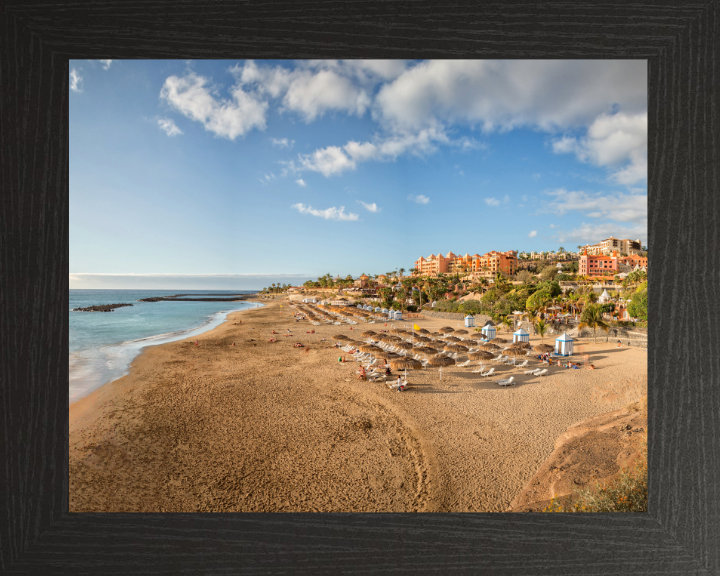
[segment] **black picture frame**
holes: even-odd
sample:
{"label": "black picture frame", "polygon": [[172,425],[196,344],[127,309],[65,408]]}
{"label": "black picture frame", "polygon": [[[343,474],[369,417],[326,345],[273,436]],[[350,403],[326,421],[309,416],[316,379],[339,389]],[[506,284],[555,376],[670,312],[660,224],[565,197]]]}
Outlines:
{"label": "black picture frame", "polygon": [[[0,574],[271,574],[440,573],[558,575],[581,574],[720,574],[720,400],[717,307],[720,146],[720,17],[717,0],[681,2],[643,1],[509,3],[351,2],[253,2],[153,0],[139,4],[105,0],[83,3],[28,3],[12,0],[0,5],[0,157],[2,288],[0,370]],[[88,58],[289,58],[508,58],[647,59],[649,83],[649,149],[650,347],[648,351],[650,497],[648,514],[68,514],[68,423],[67,406],[69,215],[68,60]]]}

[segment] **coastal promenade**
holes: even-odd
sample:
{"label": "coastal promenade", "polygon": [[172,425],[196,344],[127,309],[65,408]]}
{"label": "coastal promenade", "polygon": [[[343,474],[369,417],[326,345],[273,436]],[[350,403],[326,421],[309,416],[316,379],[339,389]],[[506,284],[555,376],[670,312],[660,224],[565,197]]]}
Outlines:
{"label": "coastal promenade", "polygon": [[[132,364],[130,374],[99,389],[70,406],[70,512],[148,512],[299,512],[303,511],[372,512],[467,512],[504,511],[554,450],[555,442],[572,423],[627,406],[647,393],[647,357],[642,349],[579,342],[597,370],[551,369],[548,377],[533,377],[506,366],[495,367],[500,377],[513,373],[518,384],[507,389],[471,373],[471,368],[432,369],[407,372],[412,387],[404,393],[391,392],[385,384],[356,380],[356,363],[338,363],[338,357],[352,358],[334,348],[331,336],[340,332],[358,339],[360,331],[385,329],[384,324],[330,325],[295,321],[288,301],[269,301],[263,307],[232,313],[223,325],[192,339],[148,347]],[[416,323],[433,331],[449,321],[427,317]]]}

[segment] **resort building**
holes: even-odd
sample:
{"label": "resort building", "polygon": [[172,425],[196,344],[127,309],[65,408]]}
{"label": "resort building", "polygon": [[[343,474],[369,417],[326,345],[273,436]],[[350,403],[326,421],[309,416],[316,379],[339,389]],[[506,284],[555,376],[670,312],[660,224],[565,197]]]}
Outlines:
{"label": "resort building", "polygon": [[416,261],[414,266],[418,271],[419,275],[436,275],[440,273],[451,274],[494,277],[499,271],[509,275],[516,274],[518,260],[516,251],[501,252],[492,251],[480,256],[479,254],[459,256],[450,251],[445,256],[441,254],[435,255],[431,254],[429,258],[421,257]]}
{"label": "resort building", "polygon": [[638,255],[642,254],[642,246],[640,240],[619,239],[611,237],[593,245],[588,245],[583,248],[587,250],[587,255],[610,255],[613,251],[617,251],[619,255],[623,256]]}
{"label": "resort building", "polygon": [[637,256],[620,256],[617,251],[612,251],[611,255],[593,255],[589,254],[589,249],[585,248],[580,258],[578,272],[582,276],[613,276],[620,273],[626,273],[636,269],[640,269],[647,271],[648,260],[647,257]]}

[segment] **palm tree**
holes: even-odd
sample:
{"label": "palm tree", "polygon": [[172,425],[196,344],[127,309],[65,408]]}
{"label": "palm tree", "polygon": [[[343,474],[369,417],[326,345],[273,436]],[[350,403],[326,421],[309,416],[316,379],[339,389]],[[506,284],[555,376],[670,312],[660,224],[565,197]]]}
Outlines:
{"label": "palm tree", "polygon": [[580,331],[585,328],[592,328],[593,330],[594,342],[596,342],[596,332],[597,328],[600,328],[606,332],[609,330],[609,326],[603,321],[601,307],[598,305],[588,305],[583,312],[581,320],[582,320],[578,327]]}
{"label": "palm tree", "polygon": [[512,330],[513,326],[513,320],[511,320],[509,315],[507,315],[502,318],[501,323],[503,325],[510,330]]}
{"label": "palm tree", "polygon": [[543,320],[539,320],[539,319],[535,322],[534,327],[536,331],[541,337],[541,341],[543,340],[545,332],[546,332],[547,328],[547,323]]}
{"label": "palm tree", "polygon": [[400,277],[402,277],[405,271],[405,269],[404,268],[400,268],[399,271]]}

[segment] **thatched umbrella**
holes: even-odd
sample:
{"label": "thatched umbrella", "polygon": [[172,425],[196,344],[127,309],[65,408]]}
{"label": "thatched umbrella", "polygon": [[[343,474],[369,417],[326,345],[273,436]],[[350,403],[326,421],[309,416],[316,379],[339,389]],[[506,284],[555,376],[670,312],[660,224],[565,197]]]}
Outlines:
{"label": "thatched umbrella", "polygon": [[448,344],[450,345],[446,345],[443,349],[446,351],[455,352],[460,352],[464,353],[468,351],[468,348],[464,346],[457,344]]}
{"label": "thatched umbrella", "polygon": [[501,349],[500,347],[492,343],[488,343],[483,345],[482,346],[483,349],[489,351],[497,351]]}
{"label": "thatched umbrella", "polygon": [[449,334],[454,332],[454,329],[451,327],[446,327],[441,327],[439,330],[440,333],[444,333]]}
{"label": "thatched umbrella", "polygon": [[431,340],[432,339],[422,336],[415,336],[414,340],[417,342],[430,342]]}
{"label": "thatched umbrella", "polygon": [[512,347],[510,348],[503,353],[507,355],[518,356],[525,356],[527,351],[523,349],[518,347]]}
{"label": "thatched umbrella", "polygon": [[437,354],[437,350],[434,348],[426,346],[422,346],[424,347],[417,347],[413,349],[413,350],[418,352],[426,356],[429,356]]}
{"label": "thatched umbrella", "polygon": [[390,363],[391,368],[395,370],[412,369],[419,369],[422,367],[422,363],[418,361],[411,358],[394,359]]}
{"label": "thatched umbrella", "polygon": [[384,342],[390,343],[394,343],[403,342],[403,339],[397,336],[396,336],[388,335],[390,336],[385,336],[383,339]]}
{"label": "thatched umbrella", "polygon": [[406,342],[401,342],[396,345],[396,346],[404,350],[410,350],[413,348],[413,344]]}
{"label": "thatched umbrella", "polygon": [[440,367],[447,366],[455,364],[455,360],[446,356],[442,355],[435,355],[429,359],[429,365],[434,366]]}
{"label": "thatched umbrella", "polygon": [[363,337],[366,337],[375,336],[377,333],[371,330],[369,330],[364,332],[360,335]]}
{"label": "thatched umbrella", "polygon": [[382,360],[386,362],[388,362],[392,360],[401,358],[401,356],[395,353],[389,352],[381,352],[377,354],[375,354],[375,356],[378,360]]}
{"label": "thatched umbrella", "polygon": [[495,357],[493,354],[487,351],[477,351],[469,354],[468,356],[470,360],[489,360]]}
{"label": "thatched umbrella", "polygon": [[504,343],[502,344],[509,342],[505,339],[501,338],[494,338],[494,341],[500,343]]}
{"label": "thatched umbrella", "polygon": [[464,329],[454,330],[454,334],[458,334],[465,335],[463,334],[468,334],[470,333],[466,330]]}
{"label": "thatched umbrella", "polygon": [[430,334],[431,332],[429,330],[422,328],[416,332],[423,334]]}
{"label": "thatched umbrella", "polygon": [[531,348],[531,344],[528,342],[516,342],[517,347],[519,347],[527,350],[527,349]]}
{"label": "thatched umbrella", "polygon": [[332,336],[333,340],[340,341],[349,340],[351,339],[347,336],[342,334],[338,334],[340,335],[336,335]]}
{"label": "thatched umbrella", "polygon": [[439,349],[443,349],[446,344],[446,343],[439,341],[434,341],[436,342],[432,342],[426,343],[427,346],[432,348]]}
{"label": "thatched umbrella", "polygon": [[400,328],[393,328],[388,331],[392,334],[402,334],[406,332],[406,331]]}
{"label": "thatched umbrella", "polygon": [[462,341],[458,338],[454,336],[450,336],[444,339],[447,342],[458,342]]}
{"label": "thatched umbrella", "polygon": [[546,344],[545,344],[534,345],[533,349],[538,352],[542,353],[546,353],[550,352],[554,350],[554,347],[550,345]]}
{"label": "thatched umbrella", "polygon": [[365,344],[359,348],[360,351],[372,354],[374,354],[383,352],[383,350],[377,346],[369,344]]}

